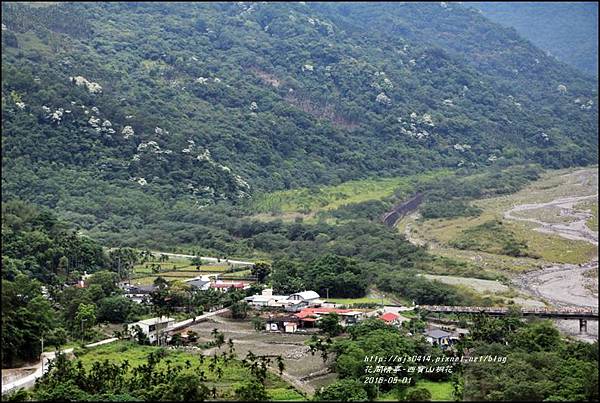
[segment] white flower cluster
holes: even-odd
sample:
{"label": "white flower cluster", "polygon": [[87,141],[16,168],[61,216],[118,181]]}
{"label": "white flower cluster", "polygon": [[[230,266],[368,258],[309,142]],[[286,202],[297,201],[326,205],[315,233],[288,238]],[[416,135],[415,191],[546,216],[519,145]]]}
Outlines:
{"label": "white flower cluster", "polygon": [[547,142],[550,140],[549,136],[544,132],[542,132],[541,135],[542,139]]}
{"label": "white flower cluster", "polygon": [[160,147],[156,141],[150,141],[146,143],[144,142],[138,144],[137,151],[140,152],[151,152],[155,154],[159,154],[163,152]]}
{"label": "white flower cluster", "polygon": [[452,147],[456,150],[460,152],[463,152],[471,149],[471,146],[467,144],[456,144]]}
{"label": "white flower cluster", "polygon": [[303,72],[306,71],[310,71],[310,72],[314,71],[314,66],[310,64],[306,64],[302,66],[302,70]]}
{"label": "white flower cluster", "polygon": [[168,135],[169,133],[168,131],[163,129],[159,127],[155,127],[155,134],[159,136],[162,136],[164,134]]}
{"label": "white flower cluster", "polygon": [[102,87],[97,83],[89,81],[85,78],[81,76],[77,76],[73,77],[69,77],[70,81],[75,83],[78,86],[85,86],[88,91],[89,92],[93,94],[103,93],[102,92]]}
{"label": "white flower cluster", "polygon": [[212,160],[211,154],[209,150],[210,149],[205,149],[204,152],[203,152],[196,157],[197,160],[202,161],[214,162]]}
{"label": "white flower cluster", "polygon": [[444,99],[443,102],[444,105],[449,106],[454,106],[453,100],[451,99]]}
{"label": "white flower cluster", "polygon": [[560,83],[557,87],[557,91],[562,94],[566,93],[567,91],[567,87],[565,85],[561,84]]}
{"label": "white flower cluster", "polygon": [[507,98],[509,103],[515,106],[519,109],[521,109],[522,105],[521,103],[515,101],[513,96],[511,95],[510,94]]}
{"label": "white flower cluster", "polygon": [[121,134],[123,135],[123,138],[127,139],[131,137],[135,134],[134,130],[130,125],[123,127]]}
{"label": "white flower cluster", "polygon": [[408,120],[405,120],[400,117],[396,120],[403,126],[399,129],[401,133],[420,140],[429,137],[431,133],[427,129],[426,127],[436,127],[430,114],[425,113],[420,117],[416,112],[412,112],[410,115]]}
{"label": "white flower cluster", "polygon": [[182,152],[183,153],[189,154],[190,153],[194,150],[195,146],[195,142],[192,140],[190,139],[186,142],[188,142],[188,147],[183,149]]}
{"label": "white flower cluster", "polygon": [[583,110],[589,110],[593,108],[594,102],[591,100],[586,101],[588,102],[582,102],[580,106],[580,109]]}
{"label": "white flower cluster", "polygon": [[62,121],[64,110],[63,108],[59,108],[59,109],[55,111],[50,115],[50,119],[55,123],[60,124],[61,120]]}
{"label": "white flower cluster", "polygon": [[308,17],[308,23],[313,26],[318,27],[316,26],[321,26],[325,27],[326,30],[328,35],[332,35],[334,33],[334,29],[332,24],[326,21],[320,20],[318,18]]}
{"label": "white flower cluster", "polygon": [[389,105],[391,104],[391,99],[383,92],[382,92],[378,94],[375,100],[377,102],[382,104]]}
{"label": "white flower cluster", "polygon": [[492,156],[491,154],[487,160],[490,162],[493,162],[497,160],[499,158],[496,155],[492,154]]}
{"label": "white flower cluster", "polygon": [[148,183],[147,182],[145,178],[141,177],[134,177],[129,179],[132,181],[134,181],[138,183],[139,185],[144,186]]}
{"label": "white flower cluster", "polygon": [[26,104],[25,103],[21,101],[17,101],[16,103],[15,101],[15,105],[18,106],[16,107],[22,110],[26,107]]}
{"label": "white flower cluster", "polygon": [[255,111],[259,108],[258,107],[257,103],[253,101],[250,105],[250,109],[251,111]]}
{"label": "white flower cluster", "polygon": [[375,88],[378,90],[391,90],[395,87],[394,86],[392,82],[389,78],[386,77],[385,72],[376,72],[374,75],[375,77],[373,82],[371,83],[371,87]]}
{"label": "white flower cluster", "polygon": [[88,122],[91,126],[95,128],[99,127],[100,120],[101,119],[94,116],[91,116]]}
{"label": "white flower cluster", "polygon": [[207,83],[209,79],[204,77],[200,77],[196,78],[195,82],[201,84],[205,84]]}

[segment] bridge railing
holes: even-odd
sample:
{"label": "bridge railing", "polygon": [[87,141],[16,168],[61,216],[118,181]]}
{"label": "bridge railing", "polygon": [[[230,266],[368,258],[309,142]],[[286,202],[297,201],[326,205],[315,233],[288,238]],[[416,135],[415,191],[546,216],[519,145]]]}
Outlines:
{"label": "bridge railing", "polygon": [[[510,309],[503,307],[483,307],[461,306],[447,306],[427,305],[423,305],[418,308],[432,312],[465,313],[477,313],[500,314],[507,314]],[[598,309],[572,307],[574,308],[533,308],[521,309],[520,312],[524,314],[530,314],[553,315],[559,316],[564,315],[571,315],[575,316],[579,315],[594,316],[598,317]]]}

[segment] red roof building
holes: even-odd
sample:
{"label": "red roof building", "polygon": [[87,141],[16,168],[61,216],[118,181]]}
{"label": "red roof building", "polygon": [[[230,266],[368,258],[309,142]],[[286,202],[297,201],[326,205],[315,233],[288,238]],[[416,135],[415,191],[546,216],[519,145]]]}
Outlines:
{"label": "red roof building", "polygon": [[389,312],[380,316],[379,318],[389,324],[394,322],[398,320],[401,317],[395,313]]}
{"label": "red roof building", "polygon": [[349,309],[325,308],[305,308],[298,313],[293,316],[297,317],[302,323],[315,323],[324,315],[335,313],[341,316],[341,324],[344,326],[348,324],[356,323],[359,317],[363,316],[363,312]]}
{"label": "red roof building", "polygon": [[249,287],[249,285],[243,282],[216,282],[210,284],[210,288],[216,289],[223,292],[227,291],[232,288],[238,290],[244,289]]}

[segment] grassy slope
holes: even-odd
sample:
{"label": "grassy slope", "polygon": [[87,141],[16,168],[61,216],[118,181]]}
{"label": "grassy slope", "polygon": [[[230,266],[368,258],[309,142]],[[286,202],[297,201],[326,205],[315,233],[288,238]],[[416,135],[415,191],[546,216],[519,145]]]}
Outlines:
{"label": "grassy slope", "polygon": [[401,177],[359,180],[346,182],[335,186],[326,186],[315,188],[305,188],[275,192],[259,196],[252,202],[252,209],[259,213],[266,213],[287,214],[300,213],[307,214],[334,209],[346,204],[358,203],[370,200],[380,200],[393,195],[396,191],[412,191],[411,182],[418,179],[425,180],[452,174],[447,170],[438,170],[416,175]]}

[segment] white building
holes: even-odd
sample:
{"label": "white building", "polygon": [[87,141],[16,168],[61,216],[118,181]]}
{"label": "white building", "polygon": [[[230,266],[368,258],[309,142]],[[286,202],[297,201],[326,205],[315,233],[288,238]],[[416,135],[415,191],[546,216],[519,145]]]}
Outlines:
{"label": "white building", "polygon": [[289,311],[298,311],[304,308],[315,306],[320,306],[322,302],[318,293],[314,291],[305,291],[293,294],[288,296],[284,295],[273,295],[273,289],[264,289],[260,295],[255,295],[245,298],[245,301],[250,305],[256,308],[265,307],[279,307],[284,308]]}
{"label": "white building", "polygon": [[260,295],[256,294],[245,298],[245,301],[251,306],[256,308],[265,307],[284,307],[290,304],[290,301],[288,301],[288,296],[284,295],[273,295],[273,289],[269,288],[268,289],[264,289]]}
{"label": "white building", "polygon": [[211,280],[210,280],[209,276],[204,275],[197,277],[193,278],[184,280],[185,283],[195,289],[204,291],[209,289],[211,284]]}
{"label": "white building", "polygon": [[321,306],[322,302],[318,293],[314,291],[305,291],[301,292],[295,293],[286,298],[289,303],[286,307],[287,310],[295,311],[299,311],[301,309],[313,306]]}
{"label": "white building", "polygon": [[151,344],[156,343],[157,339],[157,331],[160,337],[163,337],[164,331],[170,327],[175,323],[175,319],[167,317],[156,317],[154,318],[147,319],[128,325],[128,329],[133,336],[135,336],[135,327],[139,326],[144,334],[147,336]]}

